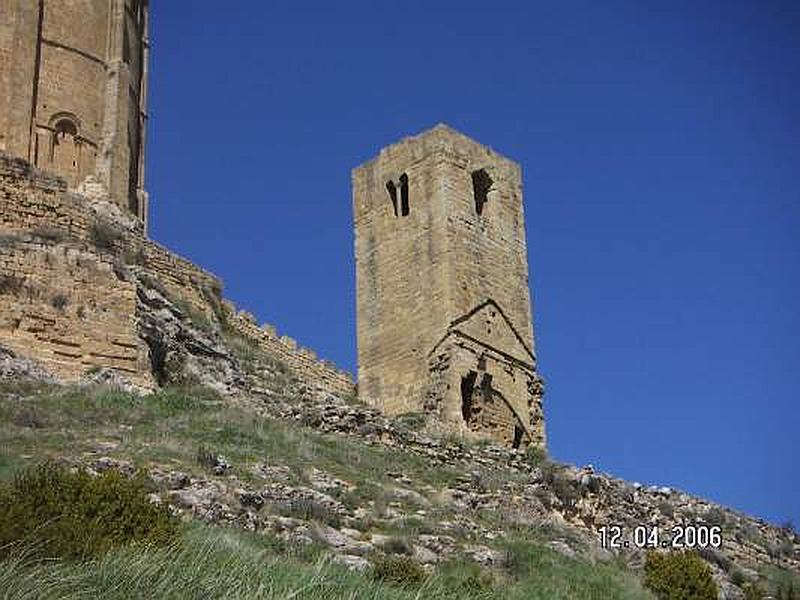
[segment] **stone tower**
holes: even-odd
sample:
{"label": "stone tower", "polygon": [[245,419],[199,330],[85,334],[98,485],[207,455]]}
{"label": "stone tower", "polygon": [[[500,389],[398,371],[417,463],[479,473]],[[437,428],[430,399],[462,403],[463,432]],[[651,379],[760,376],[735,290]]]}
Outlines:
{"label": "stone tower", "polygon": [[64,177],[71,188],[78,188],[89,176],[101,183],[112,200],[137,215],[147,225],[148,197],[144,189],[144,158],[147,86],[148,26],[148,0],[2,0],[0,7],[0,151],[24,158],[33,165]]}
{"label": "stone tower", "polygon": [[390,414],[418,411],[433,413],[449,427],[485,435],[514,446],[545,445],[544,423],[541,403],[543,386],[535,365],[520,166],[446,126],[441,125],[383,149],[377,157],[352,171],[357,285],[358,383],[359,396]]}

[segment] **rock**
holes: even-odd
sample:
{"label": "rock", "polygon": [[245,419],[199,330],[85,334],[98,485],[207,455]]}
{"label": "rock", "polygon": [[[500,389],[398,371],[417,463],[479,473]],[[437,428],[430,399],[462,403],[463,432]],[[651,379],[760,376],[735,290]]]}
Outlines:
{"label": "rock", "polygon": [[352,571],[360,572],[364,571],[370,567],[370,562],[361,556],[346,554],[335,554],[331,559],[333,563],[341,565]]}
{"label": "rock", "polygon": [[57,379],[45,369],[37,362],[19,355],[4,346],[0,345],[0,382],[9,381],[31,381],[52,384],[57,383]]}
{"label": "rock", "polygon": [[311,486],[316,489],[329,494],[333,493],[338,494],[352,490],[353,486],[349,483],[335,477],[319,469],[312,467],[306,474]]}
{"label": "rock", "polygon": [[215,463],[212,467],[212,471],[215,475],[220,476],[225,475],[232,467],[222,455],[216,455],[214,458]]}
{"label": "rock", "polygon": [[166,481],[167,485],[170,490],[177,490],[185,488],[191,484],[191,479],[189,475],[183,472],[176,471],[174,472],[170,472],[168,476]]}
{"label": "rock", "polygon": [[424,546],[415,544],[413,546],[413,558],[418,562],[422,564],[432,564],[440,561],[440,557],[435,553],[426,547]]}
{"label": "rock", "polygon": [[291,476],[291,469],[286,466],[257,465],[252,469],[252,473],[257,476],[271,481],[282,482],[288,481]]}
{"label": "rock", "polygon": [[549,542],[548,541],[547,546],[551,548],[560,554],[569,558],[577,558],[577,553],[563,540],[553,540]]}
{"label": "rock", "polygon": [[114,459],[106,456],[103,456],[94,460],[89,463],[89,468],[96,473],[101,473],[112,470],[118,471],[128,477],[132,476],[135,472],[134,466],[128,461]]}
{"label": "rock", "polygon": [[356,539],[360,539],[362,534],[359,530],[343,527],[339,529],[341,532],[351,538]]}
{"label": "rock", "polygon": [[413,490],[395,487],[385,490],[385,493],[388,500],[401,501],[418,506],[425,507],[430,507],[430,501],[421,494]]}
{"label": "rock", "polygon": [[457,543],[455,538],[446,535],[420,534],[416,540],[418,544],[423,546],[439,556],[448,556],[454,553],[457,547]]}
{"label": "rock", "polygon": [[233,395],[245,388],[245,377],[237,362],[223,342],[219,332],[213,328],[206,330],[193,323],[192,319],[158,290],[152,287],[152,282],[145,274],[135,270],[137,281],[137,324],[139,336],[148,346],[154,376],[159,385],[194,380],[224,395]]}
{"label": "rock", "polygon": [[85,386],[101,386],[127,393],[139,395],[143,395],[151,392],[151,390],[133,384],[119,372],[108,368],[103,367],[98,369],[92,369],[84,373],[80,381],[80,385]]}
{"label": "rock", "polygon": [[464,548],[464,554],[469,557],[482,566],[487,567],[497,567],[505,564],[507,557],[505,553],[482,545],[471,545]]}
{"label": "rock", "polygon": [[248,490],[237,490],[239,501],[242,506],[255,508],[257,510],[261,509],[264,505],[264,499],[260,493]]}
{"label": "rock", "polygon": [[266,502],[273,503],[291,509],[300,509],[312,511],[318,510],[330,515],[349,516],[349,511],[342,503],[328,495],[316,490],[302,486],[294,487],[278,483],[266,484],[261,490],[261,495]]}
{"label": "rock", "polygon": [[374,546],[366,542],[354,540],[336,529],[326,525],[317,525],[313,530],[318,540],[333,548],[335,551],[346,554],[362,556],[374,550]]}
{"label": "rock", "polygon": [[217,497],[221,495],[221,492],[214,483],[206,481],[197,481],[192,483],[189,487],[183,489],[171,491],[169,497],[173,503],[182,508],[190,509],[207,508],[211,506]]}

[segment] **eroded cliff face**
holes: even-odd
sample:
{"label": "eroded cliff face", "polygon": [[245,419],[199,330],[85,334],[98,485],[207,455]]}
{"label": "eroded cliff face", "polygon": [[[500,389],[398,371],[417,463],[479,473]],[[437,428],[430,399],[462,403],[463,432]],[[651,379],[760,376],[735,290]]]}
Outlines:
{"label": "eroded cliff face", "polygon": [[78,192],[68,191],[65,181],[32,168],[24,161],[0,154],[0,344],[16,353],[33,359],[60,381],[77,382],[89,371],[112,369],[136,387],[147,389],[192,378],[227,395],[246,389],[247,373],[225,342],[235,339],[234,348],[256,347],[285,364],[292,376],[342,395],[353,394],[354,385],[350,376],[269,326],[259,326],[253,317],[222,298],[222,282],[216,277],[145,237],[141,221],[109,201],[100,185],[85,184]]}

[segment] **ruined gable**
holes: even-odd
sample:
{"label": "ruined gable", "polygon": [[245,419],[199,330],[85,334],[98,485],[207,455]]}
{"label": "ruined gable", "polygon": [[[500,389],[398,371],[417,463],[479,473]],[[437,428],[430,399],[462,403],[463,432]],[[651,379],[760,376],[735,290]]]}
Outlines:
{"label": "ruined gable", "polygon": [[488,300],[454,322],[449,329],[449,333],[457,333],[521,363],[529,365],[533,371],[535,360],[533,353],[500,307],[493,300]]}

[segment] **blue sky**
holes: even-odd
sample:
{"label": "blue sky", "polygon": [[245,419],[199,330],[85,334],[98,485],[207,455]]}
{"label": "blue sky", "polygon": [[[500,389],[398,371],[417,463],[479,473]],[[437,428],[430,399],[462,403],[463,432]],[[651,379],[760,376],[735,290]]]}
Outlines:
{"label": "blue sky", "polygon": [[539,367],[547,381],[545,406],[551,454],[557,459],[594,466],[630,480],[671,485],[773,521],[800,524],[800,409],[800,239],[800,3],[789,1],[621,2],[283,2],[194,0],[153,2],[148,184],[152,200],[151,236],[223,277],[227,297],[350,371],[356,371],[355,312],[350,170],[399,138],[445,122],[522,164]]}

